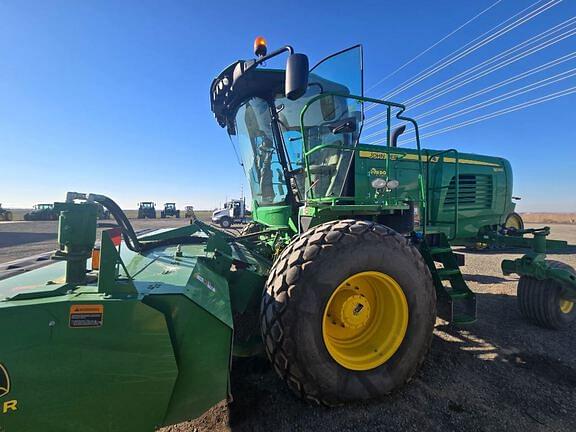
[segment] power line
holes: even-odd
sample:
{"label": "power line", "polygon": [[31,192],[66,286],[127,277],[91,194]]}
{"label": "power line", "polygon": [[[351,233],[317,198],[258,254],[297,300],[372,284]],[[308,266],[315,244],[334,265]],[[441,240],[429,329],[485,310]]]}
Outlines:
{"label": "power line", "polygon": [[[491,67],[479,74],[473,76],[463,81],[441,91],[437,91],[434,95],[417,103],[411,105],[410,108],[413,109],[431,101],[439,97],[493,72],[509,65],[526,57],[576,34],[576,28],[565,32],[549,40],[529,49],[525,52],[512,57],[504,62]],[[381,118],[375,121],[376,117],[372,117],[365,127],[364,130],[369,129],[387,121],[387,118]],[[508,81],[511,82],[517,80],[517,78],[513,79],[508,79],[494,85],[492,89],[502,86],[504,82]],[[384,129],[369,135],[373,136],[384,133]],[[460,99],[471,99],[470,95]],[[485,92],[481,90],[480,93]]]}
{"label": "power line", "polygon": [[381,79],[376,83],[366,90],[370,91],[403,69],[446,40],[462,29],[499,4],[503,0],[498,0],[492,4],[488,7],[483,10],[449,33],[420,53]]}
{"label": "power line", "polygon": [[[484,66],[497,63],[508,55],[521,50],[528,45],[541,40],[550,35],[570,26],[576,21],[576,17],[573,17],[511,48],[473,67],[468,69],[453,77],[403,102],[409,104],[416,101],[421,102],[432,100],[432,98],[422,100],[424,96],[431,94],[438,95],[437,91],[460,78],[470,75],[479,70]],[[505,64],[499,63],[496,68],[491,70],[497,70],[506,65],[508,65],[529,55],[564,39],[562,36],[569,35],[566,37],[572,36],[574,28],[554,37],[549,40],[526,50],[525,54],[518,54],[507,60]],[[419,106],[420,105],[412,105],[412,107]]]}
{"label": "power line", "polygon": [[[423,130],[435,125],[461,116],[469,113],[504,101],[538,89],[564,80],[576,75],[576,68],[572,68],[572,69],[527,85],[471,106],[436,119],[419,125],[419,130]],[[382,130],[363,137],[366,140],[383,133]],[[388,138],[375,141],[375,144],[386,141]]]}
{"label": "power line", "polygon": [[418,115],[418,119],[422,119],[438,112],[459,104],[502,87],[548,69],[559,65],[565,62],[576,58],[576,51],[546,63],[500,82],[489,86],[468,95],[462,97],[451,102]]}
{"label": "power line", "polygon": [[[576,17],[571,18],[532,37],[515,46],[504,51],[499,54],[471,67],[460,73],[407,100],[402,103],[406,104],[410,104],[412,109],[423,104],[411,104],[413,102],[433,92],[433,97],[430,97],[424,101],[428,102],[451,91],[461,87],[466,84],[482,77],[494,71],[498,70],[540,50],[563,40],[563,36],[571,32],[569,30],[546,41],[540,44],[527,49],[525,53],[519,53],[509,58],[503,63],[499,63],[491,68],[489,66],[518,51],[522,51],[526,47],[547,37],[573,24],[576,19]],[[459,79],[485,68],[486,73],[476,75],[460,83],[456,83],[441,92],[439,90],[449,84]],[[367,121],[367,128],[373,127],[383,121],[376,121],[385,115],[381,113],[371,117]]]}
{"label": "power line", "polygon": [[544,79],[490,99],[452,113],[422,124],[419,129],[427,128],[434,125],[486,107],[538,89],[564,80],[576,75],[576,68],[572,69]]}
{"label": "power line", "polygon": [[[534,18],[549,9],[559,4],[563,0],[551,0],[508,25],[500,29],[493,34],[483,39],[482,38],[504,24],[522,14],[536,5],[543,0],[539,0],[481,35],[460,48],[454,51],[418,74],[407,80],[387,95],[381,97],[387,99],[409,88],[466,56],[512,30]],[[377,105],[365,107],[365,111],[367,111]]]}
{"label": "power line", "polygon": [[[506,108],[490,113],[478,117],[450,126],[430,132],[421,136],[421,138],[426,138],[449,132],[453,130],[471,125],[506,114],[517,111],[536,105],[576,93],[576,85],[567,89],[537,98]],[[401,145],[409,142],[412,140],[405,140],[398,143]],[[381,140],[378,142],[374,142],[371,144],[377,144],[386,140]]]}

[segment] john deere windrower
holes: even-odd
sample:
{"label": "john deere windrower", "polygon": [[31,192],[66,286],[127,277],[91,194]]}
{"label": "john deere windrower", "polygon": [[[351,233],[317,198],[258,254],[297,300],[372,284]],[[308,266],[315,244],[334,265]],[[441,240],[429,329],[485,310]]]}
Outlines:
{"label": "john deere windrower", "polygon": [[[236,61],[217,76],[210,89],[212,112],[236,143],[252,192],[253,223],[238,238],[195,220],[185,227],[137,235],[116,203],[102,195],[70,193],[65,201],[54,205],[60,213],[59,249],[53,264],[0,281],[0,402],[0,429],[10,431],[145,431],[198,416],[215,403],[230,396],[229,370],[232,356],[267,355],[278,374],[298,397],[313,404],[330,405],[388,394],[411,378],[428,352],[437,315],[454,324],[468,324],[476,319],[476,299],[459,270],[464,258],[451,250],[454,244],[532,244],[535,250],[521,259],[503,263],[504,272],[522,275],[519,290],[520,312],[546,327],[563,327],[576,320],[576,283],[574,269],[545,259],[546,248],[565,245],[546,241],[547,230],[525,230],[513,207],[511,165],[502,158],[460,153],[455,150],[425,150],[420,145],[417,122],[405,115],[403,105],[362,96],[362,58],[360,45],[334,54],[310,69],[307,57],[287,46],[268,54],[262,38],[255,43],[256,59]],[[387,121],[385,145],[360,144],[366,104],[380,107]],[[109,209],[120,228],[104,231],[96,248],[96,205]],[[264,64],[285,53],[289,55],[285,69],[265,69]],[[397,147],[398,137],[408,126],[413,132],[412,146]]]}

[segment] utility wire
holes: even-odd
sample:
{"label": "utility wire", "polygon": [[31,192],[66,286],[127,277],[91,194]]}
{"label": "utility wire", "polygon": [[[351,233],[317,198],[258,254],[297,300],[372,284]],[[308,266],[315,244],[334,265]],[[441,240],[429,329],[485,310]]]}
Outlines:
{"label": "utility wire", "polygon": [[[498,30],[493,34],[482,39],[484,36],[488,35],[494,30],[527,11],[543,0],[539,0],[481,35],[462,47],[454,51],[423,71],[417,74],[397,87],[389,94],[382,96],[383,99],[388,99],[409,88],[475,51],[507,33],[517,27],[527,22],[549,9],[559,4],[563,0],[551,0],[513,22]],[[378,104],[374,104],[365,108],[366,112]]]}
{"label": "utility wire", "polygon": [[[565,21],[530,38],[515,46],[456,75],[416,96],[405,101],[402,103],[409,105],[411,109],[417,107],[489,74],[524,58],[541,50],[557,43],[573,35],[575,28],[566,31],[526,50],[513,56],[502,62],[503,58],[518,51],[522,51],[526,46],[539,41],[556,32],[572,25],[576,22],[576,16]],[[383,122],[381,119],[385,113],[380,113],[366,120],[366,128],[371,128]],[[442,88],[458,79],[463,78],[479,71],[482,72],[442,90]],[[427,98],[421,99],[421,97],[431,94],[430,93],[434,95]],[[494,66],[488,67],[493,63],[498,63]],[[419,103],[411,103],[417,101]]]}
{"label": "utility wire", "polygon": [[385,76],[376,83],[366,90],[369,91],[375,88],[388,79],[409,65],[440,44],[471,23],[493,8],[503,0],[498,0],[492,4],[488,7],[481,11],[451,32],[443,37],[432,45],[390,73]]}
{"label": "utility wire", "polygon": [[433,109],[418,115],[419,120],[446,109],[497,89],[548,69],[559,65],[565,62],[576,58],[576,51],[546,63],[500,82],[489,86],[475,92]]}
{"label": "utility wire", "polygon": [[[554,38],[559,38],[569,33],[576,28],[572,25],[576,22],[576,16],[575,16],[517,45],[473,67],[468,69],[453,77],[425,91],[420,94],[406,100],[402,103],[408,104],[422,101],[428,95],[432,94],[436,95],[437,91],[460,78],[470,75],[476,72],[484,66],[500,62],[504,58],[510,54],[523,50],[526,46],[539,41],[554,33],[567,27],[572,26],[573,28],[553,37],[549,40],[526,50],[529,54],[539,51],[537,48],[550,46],[547,42],[554,43],[563,39],[558,40]],[[512,59],[521,59],[527,55],[518,55]],[[506,65],[510,64],[511,62],[506,63]]]}
{"label": "utility wire", "polygon": [[[504,101],[555,83],[562,81],[571,77],[576,76],[576,68],[572,68],[572,69],[553,76],[511,91],[455,112],[425,123],[419,124],[419,130],[423,130],[435,125],[461,116],[469,113]],[[369,139],[382,133],[381,131],[362,137],[365,139]],[[387,141],[387,137],[373,142],[376,144]]]}
{"label": "utility wire", "polygon": [[[437,66],[409,84],[398,89],[388,94],[385,98],[387,99],[409,88],[463,58],[480,48],[488,44],[514,29],[524,24],[549,9],[559,4],[563,0],[551,0],[522,17],[502,28],[486,38],[480,41],[458,54],[453,58]],[[540,0],[535,3],[536,4],[540,2]],[[530,5],[527,9],[531,7]]]}
{"label": "utility wire", "polygon": [[[569,37],[576,35],[576,27],[562,34],[557,36],[551,40],[531,48],[527,52],[519,54],[482,72],[469,78],[458,84],[438,92],[434,95],[417,103],[410,105],[411,109],[418,107],[467,84],[511,64],[537,52],[549,46],[557,43]],[[378,125],[387,121],[386,117],[364,125],[364,131]],[[497,87],[501,87],[503,82],[517,80],[517,77],[516,78],[505,80],[494,85]],[[384,133],[386,129],[383,129],[370,135],[373,136]],[[464,97],[470,99],[470,95]],[[418,119],[422,118],[418,115]]]}
{"label": "utility wire", "polygon": [[538,89],[564,80],[576,75],[576,68],[575,68],[525,86],[482,102],[441,117],[437,119],[424,123],[420,127],[420,129],[424,129],[434,125],[469,113],[504,101]]}
{"label": "utility wire", "polygon": [[[567,89],[537,98],[509,107],[471,119],[460,123],[430,132],[421,136],[421,138],[426,138],[442,134],[457,129],[478,123],[490,119],[494,118],[513,112],[517,111],[536,105],[576,93],[576,85]],[[405,140],[398,143],[401,145],[409,142],[412,140]],[[371,143],[375,144],[376,142]]]}

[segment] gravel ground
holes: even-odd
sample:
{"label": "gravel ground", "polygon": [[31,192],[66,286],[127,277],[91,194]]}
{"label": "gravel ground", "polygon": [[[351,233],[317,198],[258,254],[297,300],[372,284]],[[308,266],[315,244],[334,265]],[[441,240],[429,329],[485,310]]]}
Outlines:
{"label": "gravel ground", "polygon": [[[478,295],[478,322],[464,328],[454,328],[438,323],[429,356],[413,381],[395,393],[380,400],[332,409],[310,407],[294,398],[263,359],[235,361],[232,372],[232,390],[235,400],[230,403],[222,402],[198,419],[188,423],[162,429],[161,432],[244,431],[359,431],[363,430],[442,431],[574,431],[576,422],[576,349],[575,328],[562,331],[545,330],[524,322],[516,306],[516,276],[502,277],[499,264],[502,259],[520,257],[519,253],[466,252],[466,265],[462,270],[471,287]],[[55,249],[56,224],[52,222],[18,223],[0,223],[0,263]],[[552,225],[552,236],[576,244],[576,227],[572,225]],[[136,229],[171,226],[188,222],[184,220],[133,221]],[[548,258],[562,261],[576,267],[576,248],[571,248],[560,254],[550,254]]]}

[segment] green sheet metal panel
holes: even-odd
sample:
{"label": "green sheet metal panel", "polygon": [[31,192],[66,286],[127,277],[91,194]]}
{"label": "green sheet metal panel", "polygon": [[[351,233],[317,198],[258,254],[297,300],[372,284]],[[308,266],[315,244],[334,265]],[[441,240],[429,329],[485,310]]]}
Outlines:
{"label": "green sheet metal panel", "polygon": [[231,328],[233,326],[228,286],[226,279],[210,269],[208,265],[209,259],[204,257],[204,245],[181,245],[182,257],[175,257],[177,247],[173,246],[156,249],[150,254],[145,257],[151,261],[134,276],[134,284],[143,295],[180,294],[184,295]]}
{"label": "green sheet metal panel", "polygon": [[169,325],[179,369],[179,373],[164,424],[172,424],[195,418],[220,401],[227,398],[229,391],[229,370],[231,358],[232,328],[221,321],[193,302],[186,295],[170,294],[148,295],[144,300],[145,303],[163,312]]}
{"label": "green sheet metal panel", "polygon": [[[17,410],[0,411],[0,429],[7,432],[18,431],[66,432],[71,431],[96,432],[138,432],[153,431],[155,425],[161,424],[169,403],[177,374],[177,366],[168,329],[163,314],[135,300],[121,300],[107,299],[95,294],[86,294],[38,300],[0,303],[0,362],[8,372],[11,384],[9,392],[0,398],[0,406],[11,401],[17,401]],[[83,321],[90,327],[70,328],[71,306],[80,304],[103,309],[102,318]]]}

